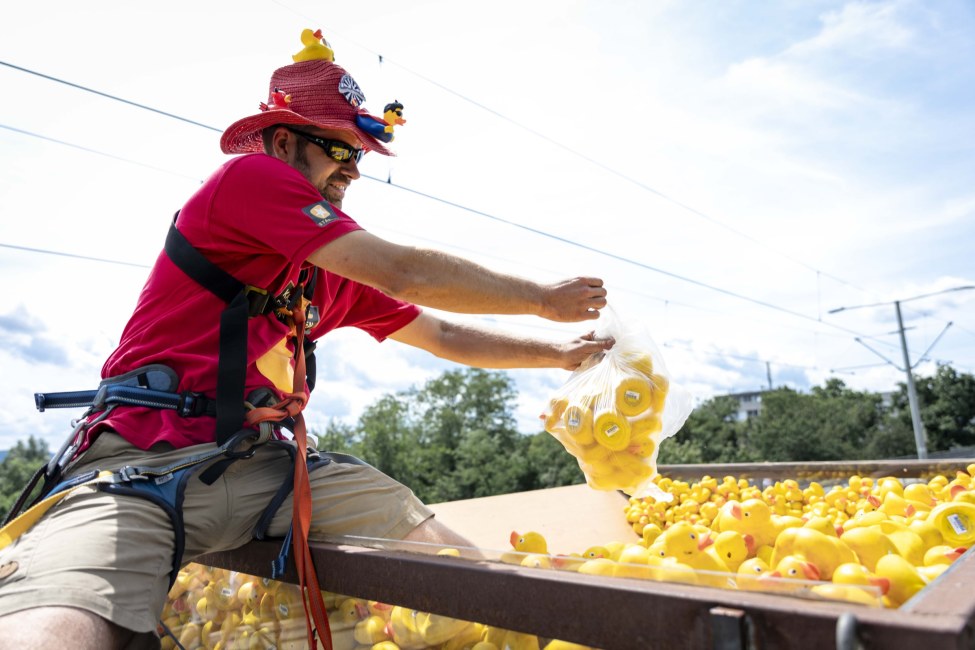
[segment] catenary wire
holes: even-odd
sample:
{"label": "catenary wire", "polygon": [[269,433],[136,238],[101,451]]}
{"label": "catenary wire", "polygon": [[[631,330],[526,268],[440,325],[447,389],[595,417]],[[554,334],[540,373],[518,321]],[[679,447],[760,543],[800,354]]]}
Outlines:
{"label": "catenary wire", "polygon": [[[505,219],[417,190],[381,179],[367,175],[362,175],[370,180],[381,183],[487,218],[574,246],[658,273],[742,300],[796,317],[827,325],[851,334],[859,334],[853,330],[786,308],[667,271],[573,241],[569,239]],[[58,83],[162,115],[216,132],[222,132],[218,128],[165,111],[26,68],[4,61],[0,61],[2,65]],[[555,144],[615,174],[620,174],[597,161],[572,150],[540,133],[466,97],[419,74],[405,68],[409,72],[442,88],[521,128],[526,129]],[[707,216],[647,186],[645,189],[661,196],[674,203],[706,218]],[[835,278],[812,267],[806,267],[812,270],[843,283],[849,284],[839,278]],[[57,141],[52,138],[38,136],[48,140]],[[122,160],[123,159],[107,154],[102,154]],[[74,145],[67,145],[82,149],[87,149]],[[627,180],[639,183],[624,176]]]}
{"label": "catenary wire", "polygon": [[[734,228],[726,223],[667,194],[646,183],[624,173],[543,133],[538,130],[504,114],[430,77],[388,58],[370,47],[341,35],[337,34],[354,45],[375,56],[383,63],[395,66],[438,89],[459,99],[566,152],[672,204],[712,224],[722,228],[759,246],[773,252],[795,264],[842,284],[867,293],[872,293],[848,281],[816,268],[748,234]],[[312,18],[299,12],[279,0],[271,0],[276,4],[307,20],[314,22]]]}

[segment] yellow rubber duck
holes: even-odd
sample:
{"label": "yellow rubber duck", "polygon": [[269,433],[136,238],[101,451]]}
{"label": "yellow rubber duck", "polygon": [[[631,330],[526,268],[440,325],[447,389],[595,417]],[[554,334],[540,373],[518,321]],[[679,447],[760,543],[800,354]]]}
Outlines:
{"label": "yellow rubber duck", "polygon": [[540,650],[540,646],[538,637],[532,634],[523,633],[509,630],[504,636],[503,643],[500,647],[504,650]]}
{"label": "yellow rubber duck", "polygon": [[830,580],[836,567],[844,563],[857,561],[857,554],[839,538],[825,534],[812,528],[802,527],[793,527],[783,531],[777,538],[769,565],[775,570],[779,570],[779,563],[783,557],[792,556],[808,561],[815,565],[822,580]]}
{"label": "yellow rubber duck", "polygon": [[749,536],[733,531],[724,531],[713,538],[713,543],[705,548],[705,552],[713,556],[716,561],[724,565],[728,572],[736,573],[741,564],[749,557],[749,543],[754,544],[748,540]]}
{"label": "yellow rubber duck", "polygon": [[320,29],[313,32],[311,29],[304,29],[301,34],[300,38],[304,48],[300,51],[292,56],[294,62],[301,62],[315,60],[322,60],[334,62],[334,53],[327,41],[323,37]]}
{"label": "yellow rubber duck", "polygon": [[924,554],[926,550],[924,542],[920,535],[910,529],[908,525],[894,520],[888,520],[879,524],[881,530],[895,546],[899,554],[916,566],[923,565]]}
{"label": "yellow rubber duck", "polygon": [[893,607],[898,607],[912,597],[925,586],[926,582],[911,563],[897,554],[889,554],[878,559],[875,572],[878,577],[887,578],[890,582],[890,588],[885,600]]}
{"label": "yellow rubber duck", "polygon": [[693,525],[685,521],[676,523],[661,535],[653,546],[658,549],[658,555],[663,558],[670,557],[698,571],[708,572],[698,575],[699,583],[720,587],[727,587],[729,583],[729,576],[720,574],[729,574],[728,566],[715,557],[704,552],[711,543],[709,536],[701,534]]}
{"label": "yellow rubber duck", "polygon": [[753,537],[756,547],[765,546],[773,546],[779,533],[786,528],[801,526],[803,522],[799,519],[792,517],[785,519],[778,517],[774,517],[769,505],[761,499],[751,498],[742,502],[728,501],[722,508],[718,521],[718,532],[732,530],[744,534],[749,534]]}
{"label": "yellow rubber duck", "polygon": [[890,583],[889,579],[878,576],[870,571],[864,566],[857,562],[850,562],[839,565],[834,572],[832,579],[833,583],[838,584],[856,586],[867,586],[876,588],[881,596],[886,595],[890,588]]}
{"label": "yellow rubber duck", "polygon": [[544,646],[543,650],[593,650],[590,646],[583,645],[554,639]]}
{"label": "yellow rubber duck", "polygon": [[624,577],[644,579],[650,579],[655,575],[648,564],[650,556],[649,549],[639,544],[632,544],[623,550],[618,559],[618,563],[615,568],[614,573],[617,577]]}
{"label": "yellow rubber duck", "polygon": [[[329,624],[332,630],[353,629],[357,623],[368,615],[368,610],[364,602],[356,598],[347,598],[340,603],[339,607],[328,614]],[[300,600],[297,604],[299,609],[301,608]]]}
{"label": "yellow rubber duck", "polygon": [[513,551],[503,553],[499,559],[502,562],[510,564],[521,564],[527,554],[536,554],[543,555],[548,554],[547,543],[544,537],[539,533],[531,531],[523,535],[513,530],[509,538]]}
{"label": "yellow rubber duck", "polygon": [[375,615],[370,615],[355,624],[353,635],[356,642],[363,645],[367,645],[371,646],[377,643],[391,639],[386,630],[386,625],[387,621],[382,617]]}
{"label": "yellow rubber duck", "polygon": [[865,526],[846,530],[840,538],[848,548],[852,549],[861,563],[871,571],[875,572],[878,560],[890,554],[898,555],[897,548],[881,530],[878,526]]}
{"label": "yellow rubber duck", "polygon": [[764,588],[761,578],[771,572],[767,562],[758,557],[754,557],[745,560],[738,568],[736,572],[735,584],[739,589],[759,591],[763,590]]}
{"label": "yellow rubber duck", "polygon": [[513,530],[510,536],[510,543],[515,550],[522,553],[547,554],[548,552],[547,543],[543,535],[534,531],[530,531],[522,535]]}
{"label": "yellow rubber duck", "polygon": [[810,592],[815,595],[830,600],[840,600],[868,606],[878,607],[882,607],[882,599],[873,593],[860,586],[850,585],[844,585],[832,583],[825,583],[812,586]]}
{"label": "yellow rubber duck", "polygon": [[946,565],[950,565],[964,553],[967,549],[964,547],[955,547],[941,544],[932,547],[927,550],[923,557],[923,566],[933,566],[941,564]]}
{"label": "yellow rubber duck", "polygon": [[[483,639],[486,632],[486,626],[479,623],[475,623],[453,637],[444,644],[441,650],[470,650]],[[375,650],[374,648],[369,650]]]}

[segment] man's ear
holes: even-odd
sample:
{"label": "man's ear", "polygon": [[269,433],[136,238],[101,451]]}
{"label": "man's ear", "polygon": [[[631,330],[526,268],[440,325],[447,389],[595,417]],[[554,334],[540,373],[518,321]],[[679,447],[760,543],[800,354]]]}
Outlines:
{"label": "man's ear", "polygon": [[271,155],[284,161],[288,161],[288,156],[294,145],[293,135],[285,126],[278,126],[272,135],[271,140]]}

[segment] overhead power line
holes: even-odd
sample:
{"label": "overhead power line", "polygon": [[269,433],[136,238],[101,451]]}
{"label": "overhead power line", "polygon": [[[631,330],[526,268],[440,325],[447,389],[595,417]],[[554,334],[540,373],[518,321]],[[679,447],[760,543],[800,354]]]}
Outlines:
{"label": "overhead power line", "polygon": [[3,124],[0,124],[0,128],[25,135],[44,140],[97,155],[168,174],[173,175],[192,180],[199,180],[197,177],[191,176],[144,163],[104,152],[51,137]]}
{"label": "overhead power line", "polygon": [[[381,179],[363,174],[364,178],[392,187],[514,227],[632,265],[763,307],[777,311],[791,316],[829,326],[840,331],[866,338],[872,338],[836,324],[823,321],[817,317],[812,316],[736,292],[618,255],[538,229],[527,226],[418,190],[393,183],[388,179]],[[221,129],[165,111],[78,84],[6,62],[0,61],[2,65],[58,83],[197,126],[221,133]],[[497,114],[521,128],[528,128],[511,119]],[[35,134],[5,126],[10,129],[31,135]],[[52,138],[38,135],[36,137],[58,142]],[[602,166],[599,161],[589,160],[595,164]],[[658,192],[652,188],[647,187],[647,191]],[[491,112],[497,113],[486,107],[481,107]],[[76,149],[86,149],[77,145]],[[540,137],[548,138],[540,133]],[[570,150],[574,154],[584,156]],[[553,140],[552,142],[565,147]],[[445,87],[448,92],[453,91]]]}
{"label": "overhead power line", "polygon": [[[393,183],[388,179],[383,179],[362,173],[362,177],[402,191],[408,192],[436,202],[545,237],[631,265],[660,274],[766,308],[832,328],[861,338],[876,339],[837,324],[823,321],[813,316],[793,310],[675,273],[615,254],[538,229],[511,221],[422,191]],[[0,127],[23,134],[74,147],[87,150],[87,148],[74,145],[34,133],[0,124]],[[4,245],[13,248],[21,248],[13,245]],[[35,252],[52,252],[39,249]],[[76,256],[85,260],[86,256]],[[62,254],[68,257],[72,254]],[[102,153],[92,150],[93,153]]]}
{"label": "overhead power line", "polygon": [[[765,249],[773,252],[795,264],[842,284],[864,292],[870,292],[846,280],[816,268],[767,243],[737,229],[722,221],[659,190],[654,187],[569,146],[562,142],[497,110],[434,79],[389,58],[368,46],[343,36],[352,43],[363,50],[377,57],[380,62],[395,66],[438,89],[459,99],[566,152],[672,204],[712,224],[722,228]],[[273,0],[276,4],[309,21],[315,20],[278,0]],[[340,35],[332,30],[333,34]]]}
{"label": "overhead power line", "polygon": [[148,269],[152,267],[146,264],[127,262],[113,259],[82,255],[64,252],[22,246],[4,243],[0,243],[0,247],[10,249],[42,254],[52,255],[98,262],[127,266],[131,267]]}
{"label": "overhead power line", "polygon": [[[681,201],[590,156],[578,151],[559,141],[502,113],[420,73],[394,61],[391,64],[447,93],[452,95],[587,162],[625,181],[709,222],[767,249],[800,266],[837,282],[865,292],[866,290],[838,277],[818,269],[779,250]],[[6,62],[0,61],[2,65],[30,74],[162,115],[217,132],[223,130],[184,117],[42,73]],[[375,55],[382,61],[389,61],[379,53],[357,42],[358,46]],[[281,6],[295,12],[281,2],[276,2]]]}
{"label": "overhead power line", "polygon": [[145,110],[149,111],[210,130],[222,132],[221,130],[184,117],[113,95],[78,84],[6,62],[0,60],[0,64],[20,71],[29,74],[91,93]]}

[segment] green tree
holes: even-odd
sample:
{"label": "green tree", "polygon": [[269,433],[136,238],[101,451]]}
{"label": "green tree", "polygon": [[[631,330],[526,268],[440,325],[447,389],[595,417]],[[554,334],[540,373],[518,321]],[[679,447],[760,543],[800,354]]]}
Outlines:
{"label": "green tree", "polygon": [[358,436],[355,427],[332,418],[326,425],[325,431],[320,434],[314,431],[309,431],[317,440],[316,447],[322,451],[340,452],[357,456],[361,455],[362,443]]}
{"label": "green tree", "polygon": [[44,463],[48,461],[51,455],[47,445],[43,440],[30,436],[27,441],[18,441],[0,464],[0,519],[5,517],[37,469]]}
{"label": "green tree", "polygon": [[745,423],[739,422],[737,418],[738,402],[731,396],[721,396],[706,401],[694,410],[676,436],[663,442],[658,459],[658,464],[701,463],[722,463],[739,462],[753,459],[746,440],[747,430]]}
{"label": "green tree", "polygon": [[540,489],[577,484],[585,482],[585,477],[575,457],[570,454],[555,437],[543,431],[527,438],[525,453],[528,465],[530,483],[526,489]]}
{"label": "green tree", "polygon": [[385,396],[365,410],[351,437],[361,440],[361,455],[363,459],[412,488],[422,500],[432,503],[517,491],[531,483],[531,474],[522,448],[526,443],[515,427],[513,404],[516,394],[512,380],[506,373],[469,368],[449,371],[419,387]]}
{"label": "green tree", "polygon": [[[933,376],[918,379],[917,384],[918,395],[921,406],[921,415],[929,451],[949,450],[953,447],[975,445],[975,376],[968,374],[960,374],[949,365],[940,365]],[[906,387],[902,385],[900,393],[906,394]]]}
{"label": "green tree", "polygon": [[830,378],[823,387],[814,387],[810,394],[801,394],[789,388],[781,388],[763,393],[761,414],[754,421],[750,439],[758,458],[770,461],[820,461],[864,458],[867,442],[877,436],[882,420],[881,398],[879,394],[852,391],[840,379]]}

